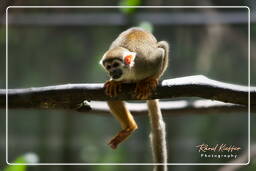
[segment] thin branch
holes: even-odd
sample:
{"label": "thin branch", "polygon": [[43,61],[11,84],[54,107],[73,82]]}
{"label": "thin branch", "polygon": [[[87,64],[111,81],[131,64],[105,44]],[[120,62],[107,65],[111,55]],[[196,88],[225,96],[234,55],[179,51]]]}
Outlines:
{"label": "thin branch", "polygon": [[[159,102],[161,109],[161,110],[164,115],[195,114],[211,114],[224,113],[226,114],[236,112],[248,112],[248,107],[244,105],[240,105],[209,100],[196,100],[192,101],[182,100],[178,100],[176,101],[161,101]],[[82,108],[78,106],[77,111],[80,112],[88,114],[92,114],[109,115],[109,108],[106,102],[102,101],[91,101],[83,108]],[[129,111],[131,111],[134,116],[139,116],[148,115],[148,109],[146,103],[126,103],[127,108],[128,107]],[[252,112],[256,113],[256,108],[251,108],[251,112]]]}
{"label": "thin branch", "polygon": [[[21,108],[54,109],[77,109],[84,100],[95,100],[99,101],[116,100],[136,100],[134,96],[134,84],[123,84],[122,87],[123,91],[116,97],[107,97],[104,92],[103,84],[66,84],[64,85],[60,85],[44,87],[20,89],[8,89],[8,108]],[[176,97],[200,97],[202,98],[243,105],[248,105],[248,87],[235,85],[216,81],[200,75],[198,76],[192,76],[166,80],[162,81],[150,99],[168,99]],[[6,96],[6,90],[0,88],[0,108],[5,108]],[[250,103],[253,108],[256,106],[256,87],[251,87],[250,90],[251,98]]]}
{"label": "thin branch", "polygon": [[[247,113],[248,111],[248,107],[243,105],[239,105],[228,103],[221,102],[217,101],[207,100],[197,100],[191,101],[183,100],[180,100],[176,101],[161,101],[159,102],[161,110],[164,115],[169,115],[190,114],[199,114],[224,113],[226,114],[234,112],[243,112]],[[100,114],[109,115],[109,109],[106,102],[96,101],[91,101],[90,104],[92,111],[88,112],[90,114]],[[126,103],[126,105],[131,112],[135,116],[148,115],[148,111],[146,103]],[[256,109],[251,107],[251,111],[256,113]]]}

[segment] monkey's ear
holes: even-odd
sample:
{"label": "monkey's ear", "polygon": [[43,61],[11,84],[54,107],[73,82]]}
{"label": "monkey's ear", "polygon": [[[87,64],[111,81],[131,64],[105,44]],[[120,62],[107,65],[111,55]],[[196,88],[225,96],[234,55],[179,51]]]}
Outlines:
{"label": "monkey's ear", "polygon": [[134,64],[134,62],[136,55],[136,53],[134,52],[126,52],[128,53],[124,53],[123,60],[125,64],[125,65],[129,65],[131,68]]}
{"label": "monkey's ear", "polygon": [[106,53],[105,53],[102,58],[99,62],[100,65],[104,68],[105,68],[103,64],[103,62],[106,57]]}
{"label": "monkey's ear", "polygon": [[103,68],[103,61],[102,58],[99,62],[99,63]]}

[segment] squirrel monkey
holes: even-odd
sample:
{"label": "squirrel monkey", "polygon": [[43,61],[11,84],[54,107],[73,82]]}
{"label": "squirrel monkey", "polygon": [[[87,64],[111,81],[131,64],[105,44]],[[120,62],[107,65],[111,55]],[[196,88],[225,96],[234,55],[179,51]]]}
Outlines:
{"label": "squirrel monkey", "polygon": [[[136,83],[135,91],[134,94],[137,99],[147,99],[152,93],[152,92],[157,86],[159,79],[165,71],[168,65],[169,46],[167,42],[163,41],[157,42],[156,38],[151,33],[139,28],[130,28],[120,34],[103,56],[100,62],[102,66],[110,76],[110,80],[105,82],[104,86],[106,95],[113,97],[117,95],[121,90],[121,83]],[[123,101],[116,100],[107,102],[111,112],[118,121],[120,122],[122,129],[108,144],[114,149],[134,131],[137,129],[137,125],[133,117],[126,107]],[[158,118],[153,116],[153,115],[157,115],[156,112],[161,112],[159,107],[158,100],[148,100],[149,113],[152,115],[151,119]],[[154,121],[151,122],[154,128]]]}

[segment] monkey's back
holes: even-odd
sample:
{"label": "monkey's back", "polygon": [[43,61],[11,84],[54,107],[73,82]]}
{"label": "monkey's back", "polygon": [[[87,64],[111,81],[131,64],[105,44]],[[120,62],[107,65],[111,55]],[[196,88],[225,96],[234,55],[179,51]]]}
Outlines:
{"label": "monkey's back", "polygon": [[156,39],[151,33],[144,30],[143,29],[134,27],[135,28],[131,28],[121,33],[117,38],[112,44],[110,48],[110,49],[118,47],[123,47],[129,50],[129,51],[136,52],[138,57],[144,57],[149,56],[152,51],[156,48],[157,48],[157,41]]}
{"label": "monkey's back", "polygon": [[163,55],[162,51],[157,47],[157,41],[156,39],[151,33],[139,28],[134,27],[127,30],[121,33],[113,43],[111,44],[110,49],[113,49],[118,47],[122,47],[127,49],[132,52],[136,52],[136,56],[135,61],[134,68],[132,75],[136,75],[136,80],[133,80],[133,81],[145,79],[145,78],[153,76],[161,70],[162,60],[161,56]]}

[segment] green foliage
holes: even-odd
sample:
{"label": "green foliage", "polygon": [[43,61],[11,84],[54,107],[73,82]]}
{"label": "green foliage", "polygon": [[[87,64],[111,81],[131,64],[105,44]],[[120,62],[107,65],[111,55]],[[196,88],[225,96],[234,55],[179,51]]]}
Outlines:
{"label": "green foliage", "polygon": [[249,165],[245,167],[242,169],[240,170],[243,171],[255,171],[256,161],[256,160],[252,160]]}
{"label": "green foliage", "polygon": [[[121,6],[137,6],[141,5],[141,0],[121,0],[119,4]],[[121,12],[123,12],[125,14],[131,14],[135,12],[137,8],[133,7],[126,7],[124,8],[120,8]]]}
{"label": "green foliage", "polygon": [[[25,165],[11,165],[7,166],[4,170],[5,171],[26,171],[27,170],[27,166]],[[26,163],[25,157],[23,156],[19,157],[12,163]]]}
{"label": "green foliage", "polygon": [[11,163],[22,164],[24,165],[10,165],[5,168],[4,171],[25,171],[27,170],[27,166],[26,163],[37,163],[38,161],[38,156],[36,154],[32,153],[27,153],[27,154],[20,156],[14,161]]}

